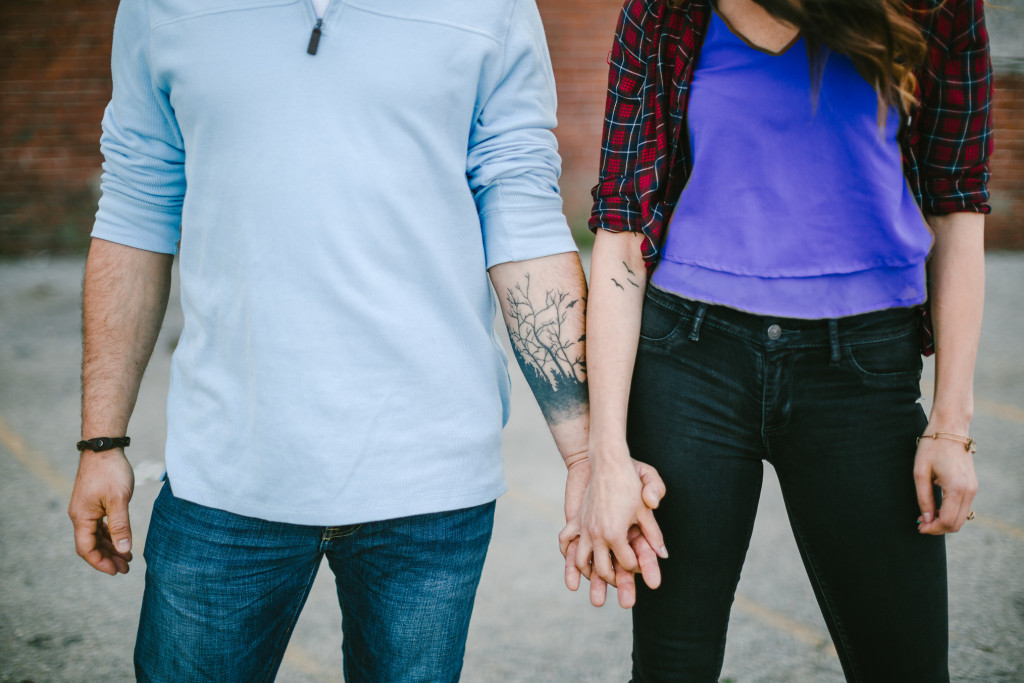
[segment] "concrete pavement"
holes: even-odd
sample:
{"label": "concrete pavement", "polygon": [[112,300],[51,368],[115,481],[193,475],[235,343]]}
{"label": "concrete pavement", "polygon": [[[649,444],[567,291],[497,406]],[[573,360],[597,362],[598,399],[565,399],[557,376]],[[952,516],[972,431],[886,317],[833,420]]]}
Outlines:
{"label": "concrete pavement", "polygon": [[[81,259],[0,261],[0,577],[0,683],[58,681],[132,681],[131,653],[145,570],[141,553],[150,506],[159,488],[165,427],[164,405],[170,353],[181,327],[181,311],[173,300],[132,421],[130,457],[136,467],[137,487],[131,510],[137,556],[130,575],[113,578],[92,571],[75,555],[66,505],[78,458],[72,444],[78,439]],[[585,592],[574,594],[564,588],[556,535],[561,526],[563,468],[524,380],[514,368],[514,410],[504,441],[510,492],[499,501],[495,531],[474,614],[463,679],[469,683],[497,681],[626,681],[629,675],[630,622],[628,613],[611,604],[599,610],[590,607]],[[1024,328],[1019,294],[1024,290],[1024,255],[993,253],[988,256],[988,301],[977,380],[977,415],[973,429],[982,447],[976,459],[981,489],[975,507],[979,517],[949,541],[952,673],[960,681],[1024,681],[1024,498],[1024,360],[1020,357]],[[768,466],[756,527],[731,622],[723,679],[746,683],[758,681],[842,681],[842,674],[792,540],[775,478]],[[324,566],[296,630],[278,680],[291,683],[341,680],[340,618],[329,569]]]}

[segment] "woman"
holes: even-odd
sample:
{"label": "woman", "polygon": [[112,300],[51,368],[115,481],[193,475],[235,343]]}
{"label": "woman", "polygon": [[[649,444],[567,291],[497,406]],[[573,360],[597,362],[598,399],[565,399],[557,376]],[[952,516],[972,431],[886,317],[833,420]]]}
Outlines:
{"label": "woman", "polygon": [[[973,514],[972,381],[983,299],[983,217],[985,213],[991,78],[981,0],[716,0],[630,0],[623,11],[614,45],[602,168],[591,225],[596,230],[587,326],[591,403],[590,482],[577,522],[562,532],[563,548],[579,533],[574,564],[599,586],[637,568],[636,523],[645,513],[630,455],[660,471],[668,491],[655,515],[671,557],[661,560],[661,588],[638,585],[634,618],[634,681],[715,680],[720,672],[729,612],[755,516],[765,459],[777,470],[794,535],[848,680],[948,680],[946,575],[943,534],[957,531]],[[937,379],[930,416],[918,404],[922,342],[934,328]]]}

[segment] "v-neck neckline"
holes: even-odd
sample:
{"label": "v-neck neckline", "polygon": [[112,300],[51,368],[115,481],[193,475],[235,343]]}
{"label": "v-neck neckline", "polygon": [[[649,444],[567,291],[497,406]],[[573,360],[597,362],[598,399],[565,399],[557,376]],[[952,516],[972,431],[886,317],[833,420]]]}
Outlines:
{"label": "v-neck neckline", "polygon": [[793,38],[782,48],[778,51],[773,51],[767,48],[758,45],[749,40],[744,34],[737,30],[728,18],[719,11],[717,4],[713,2],[711,5],[713,15],[719,18],[730,33],[751,48],[766,55],[774,57],[780,57],[785,55],[789,50],[793,48],[803,35],[801,31],[797,31]]}

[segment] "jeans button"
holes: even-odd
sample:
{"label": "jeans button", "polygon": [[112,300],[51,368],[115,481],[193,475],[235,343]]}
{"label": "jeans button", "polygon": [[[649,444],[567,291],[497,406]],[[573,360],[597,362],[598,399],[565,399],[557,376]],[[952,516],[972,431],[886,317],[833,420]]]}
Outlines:
{"label": "jeans button", "polygon": [[767,331],[768,337],[773,340],[777,340],[781,336],[782,332],[781,327],[777,324],[772,324]]}

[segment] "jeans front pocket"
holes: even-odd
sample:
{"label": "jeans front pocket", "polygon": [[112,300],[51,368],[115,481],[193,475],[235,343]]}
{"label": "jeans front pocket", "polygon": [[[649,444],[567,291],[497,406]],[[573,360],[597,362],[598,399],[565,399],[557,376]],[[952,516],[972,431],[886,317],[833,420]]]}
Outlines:
{"label": "jeans front pocket", "polygon": [[645,343],[662,344],[669,342],[675,335],[686,315],[663,301],[668,295],[658,292],[650,293],[645,298],[643,309],[640,332],[640,340]]}
{"label": "jeans front pocket", "polygon": [[849,366],[858,374],[868,379],[905,379],[909,377],[920,378],[922,367],[919,338],[913,330],[897,336],[882,340],[872,340],[848,345]]}

